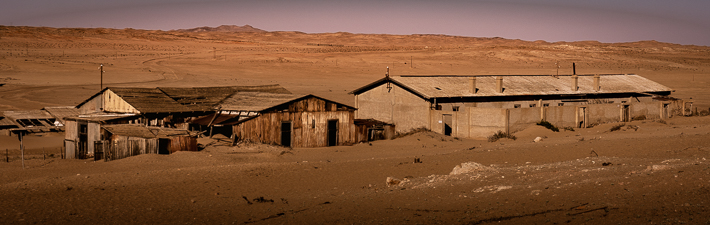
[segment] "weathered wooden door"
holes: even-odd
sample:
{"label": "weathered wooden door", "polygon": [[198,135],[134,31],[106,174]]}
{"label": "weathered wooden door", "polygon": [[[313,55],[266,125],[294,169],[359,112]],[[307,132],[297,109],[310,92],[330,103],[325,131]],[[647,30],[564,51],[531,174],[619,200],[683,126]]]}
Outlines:
{"label": "weathered wooden door", "polygon": [[338,133],[338,120],[328,120],[328,127],[327,131],[328,139],[328,146],[335,146],[337,145]]}
{"label": "weathered wooden door", "polygon": [[630,122],[630,106],[628,105],[622,105],[621,112],[621,122]]}
{"label": "weathered wooden door", "polygon": [[290,121],[283,121],[281,124],[281,144],[282,146],[291,147],[291,135],[292,125]]}
{"label": "weathered wooden door", "polygon": [[450,136],[452,135],[452,115],[450,114],[443,114],[443,119],[442,117],[443,125],[443,134]]}

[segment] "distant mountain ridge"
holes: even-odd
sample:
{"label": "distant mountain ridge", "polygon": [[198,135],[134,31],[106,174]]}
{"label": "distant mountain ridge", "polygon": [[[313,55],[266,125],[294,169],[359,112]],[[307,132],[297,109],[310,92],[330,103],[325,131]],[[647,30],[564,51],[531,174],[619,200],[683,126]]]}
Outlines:
{"label": "distant mountain ridge", "polygon": [[188,29],[181,29],[175,30],[173,31],[184,32],[253,32],[258,33],[267,32],[267,31],[252,27],[253,26],[247,25],[242,26],[232,25],[220,25],[222,26],[214,27],[209,27],[207,26]]}

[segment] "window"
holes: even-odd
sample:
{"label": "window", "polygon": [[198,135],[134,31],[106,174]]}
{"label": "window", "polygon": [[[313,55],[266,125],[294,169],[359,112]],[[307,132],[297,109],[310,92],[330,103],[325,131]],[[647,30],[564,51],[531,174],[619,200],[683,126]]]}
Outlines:
{"label": "window", "polygon": [[544,103],[543,106],[545,107],[549,107],[549,103]]}
{"label": "window", "polygon": [[452,111],[459,111],[459,106],[452,106]]}
{"label": "window", "polygon": [[564,103],[558,103],[558,106],[564,106]]}
{"label": "window", "polygon": [[436,105],[435,108],[435,110],[442,110],[442,105]]}
{"label": "window", "polygon": [[514,108],[521,108],[521,105],[519,104],[514,104]]}
{"label": "window", "polygon": [[529,104],[529,107],[536,107],[536,104]]}

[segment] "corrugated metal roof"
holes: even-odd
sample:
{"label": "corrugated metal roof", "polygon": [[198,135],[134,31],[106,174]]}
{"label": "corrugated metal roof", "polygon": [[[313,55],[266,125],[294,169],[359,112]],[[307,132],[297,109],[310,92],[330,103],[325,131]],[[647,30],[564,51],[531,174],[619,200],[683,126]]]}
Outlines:
{"label": "corrugated metal roof", "polygon": [[224,100],[220,105],[222,110],[239,111],[243,111],[258,112],[270,108],[274,106],[280,105],[307,95],[280,94],[276,93],[248,92],[238,92]]}
{"label": "corrugated metal roof", "polygon": [[12,119],[5,117],[0,117],[0,127],[9,127],[14,128],[19,127],[19,125],[15,123]]}
{"label": "corrugated metal roof", "polygon": [[156,88],[113,88],[108,88],[141,113],[159,113],[182,112],[188,112],[193,110],[179,103],[165,94],[160,90]]}
{"label": "corrugated metal roof", "polygon": [[123,136],[133,137],[150,138],[170,138],[176,136],[194,136],[197,134],[195,132],[191,132],[187,130],[177,129],[171,128],[153,127],[149,127],[140,125],[122,124],[118,124],[116,125],[103,125],[102,128],[108,131],[113,134]]}
{"label": "corrugated metal roof", "polygon": [[22,111],[4,111],[4,116],[15,120],[24,119],[53,119],[55,118],[46,111],[42,110],[24,110]]}
{"label": "corrugated metal roof", "polygon": [[[569,95],[592,94],[627,93],[647,93],[670,92],[674,90],[638,75],[621,75],[600,75],[600,91],[595,91],[593,86],[594,82],[593,75],[578,75],[578,90],[572,91],[573,80],[571,75],[550,76],[546,75],[524,75],[490,76],[391,76],[390,80],[426,98],[476,97],[511,96],[538,95]],[[388,82],[388,79],[382,79],[352,92],[357,94],[379,85],[378,83]],[[475,77],[478,91],[474,94],[470,92],[469,77]],[[504,91],[499,94],[496,89],[496,77],[502,77]]]}
{"label": "corrugated metal roof", "polygon": [[277,84],[278,85],[248,86],[236,86],[214,87],[175,88],[158,87],[163,92],[176,101],[181,104],[191,108],[195,111],[209,111],[215,109],[215,106],[231,95],[237,92],[254,92],[273,93],[292,94],[289,91]]}
{"label": "corrugated metal roof", "polygon": [[64,117],[70,117],[77,116],[80,114],[80,110],[72,106],[65,106],[63,107],[46,107],[42,109],[46,111],[53,116],[59,121],[63,124],[65,123]]}
{"label": "corrugated metal roof", "polygon": [[268,93],[291,94],[288,90],[277,84],[273,85],[249,86],[198,87],[187,88],[179,87],[136,88],[108,87],[79,104],[75,108],[79,108],[84,104],[100,95],[105,91],[109,90],[113,92],[124,100],[129,104],[142,113],[171,113],[184,112],[207,111],[214,111],[219,103],[231,95],[238,92],[259,92]]}

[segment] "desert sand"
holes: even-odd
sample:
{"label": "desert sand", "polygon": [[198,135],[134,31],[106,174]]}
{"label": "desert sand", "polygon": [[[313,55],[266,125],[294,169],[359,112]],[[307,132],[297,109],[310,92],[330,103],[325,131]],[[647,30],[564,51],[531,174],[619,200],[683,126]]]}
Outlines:
{"label": "desert sand", "polygon": [[[515,134],[516,140],[502,139],[495,142],[454,138],[428,132],[415,133],[392,140],[325,148],[290,148],[244,143],[231,147],[224,137],[198,140],[206,148],[198,152],[180,152],[170,155],[143,155],[109,162],[59,159],[62,134],[42,134],[27,136],[25,169],[20,161],[17,137],[0,137],[0,150],[8,149],[9,162],[0,161],[0,222],[10,224],[338,224],[553,224],[645,224],[710,223],[710,119],[706,116],[628,122],[615,132],[611,129],[622,124],[604,124],[592,128],[553,132],[537,125]],[[348,92],[384,76],[386,66],[392,75],[571,74],[573,61],[578,74],[611,73],[636,73],[677,90],[671,96],[694,101],[700,111],[710,108],[710,48],[647,41],[631,43],[570,42],[564,43],[530,42],[497,38],[477,38],[436,35],[392,35],[340,33],[308,34],[297,32],[210,32],[0,27],[0,110],[24,110],[77,104],[100,90],[99,64],[104,64],[103,86],[169,87],[280,84],[295,93],[311,93],[348,104],[354,101]]]}

